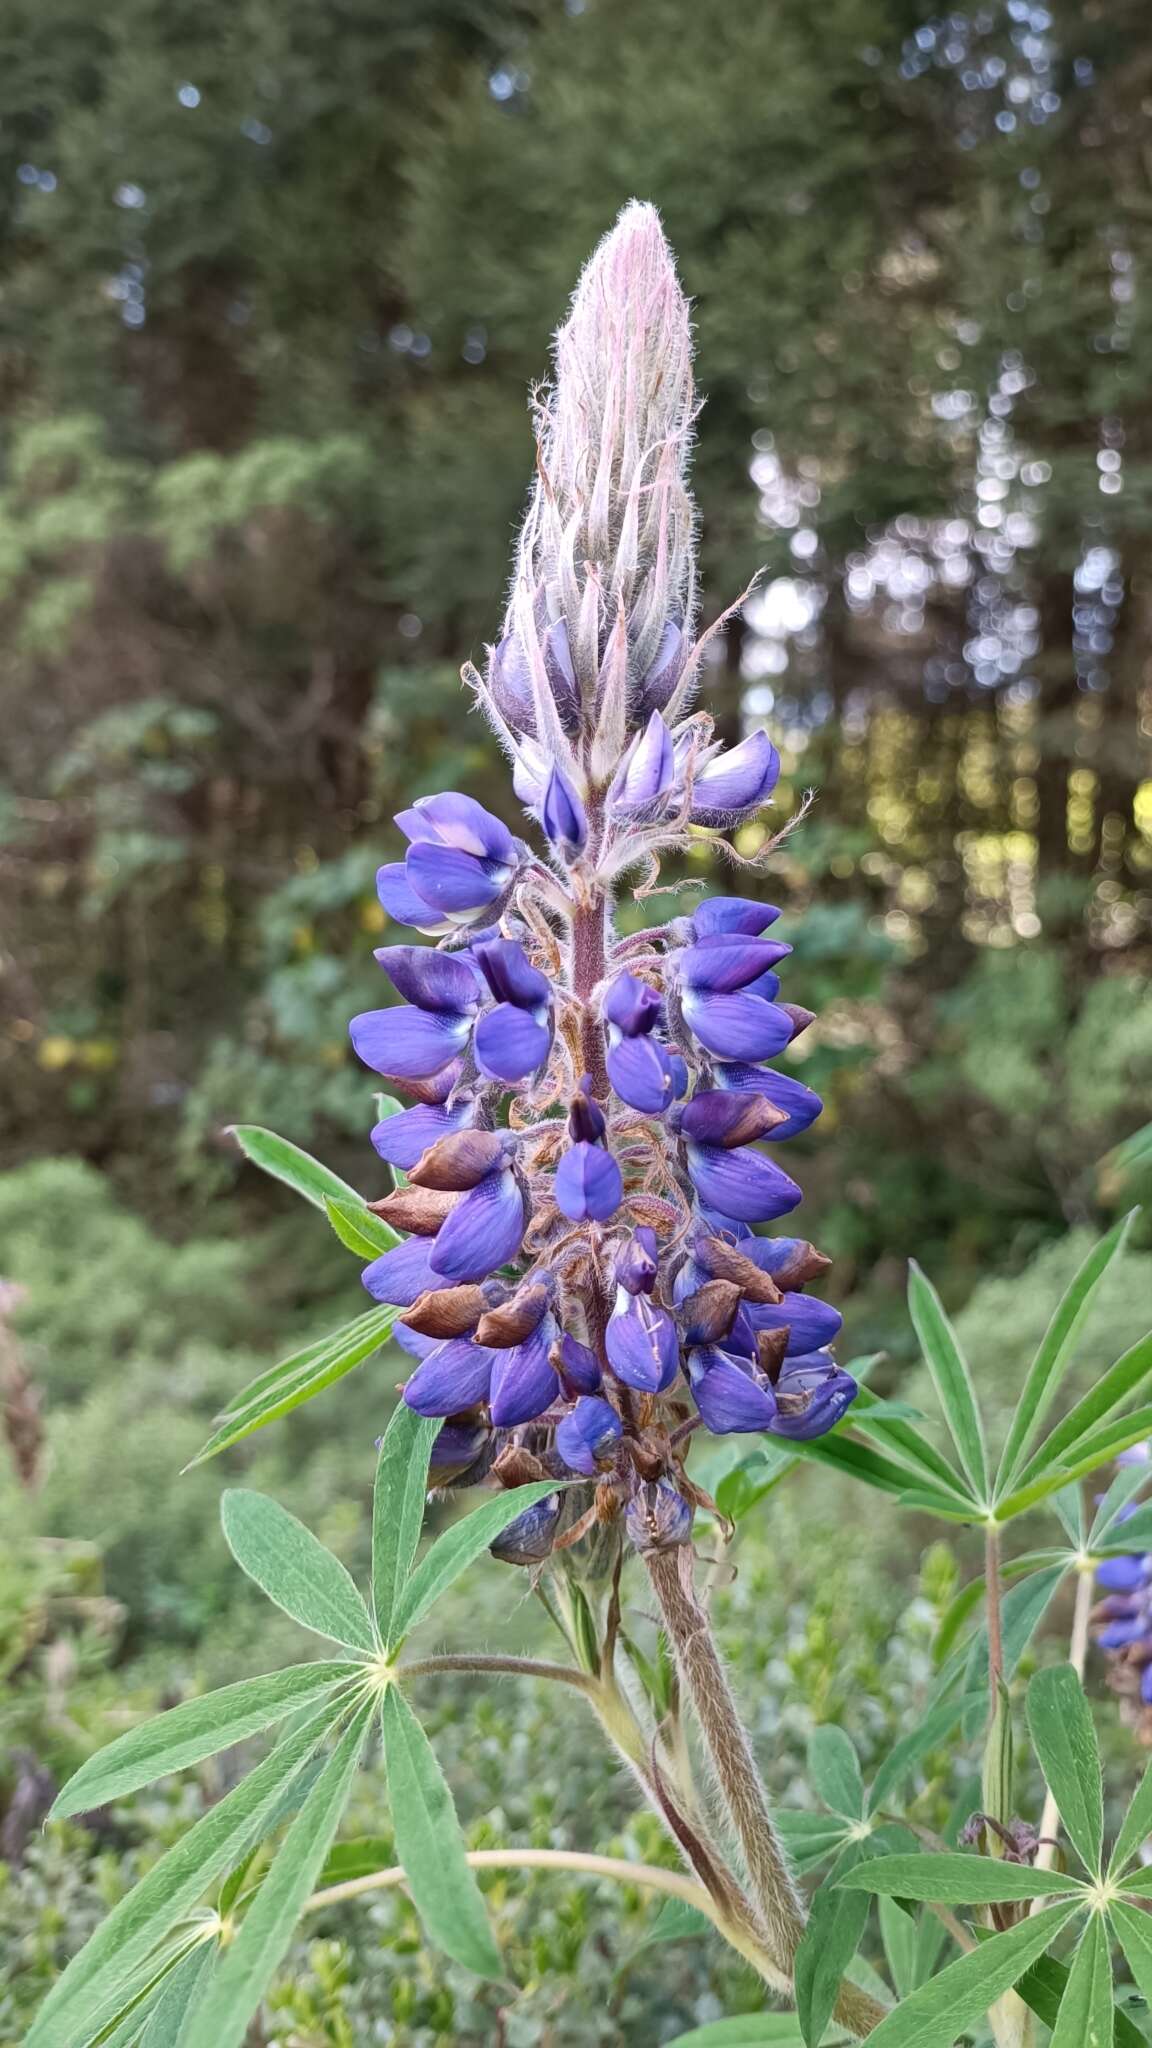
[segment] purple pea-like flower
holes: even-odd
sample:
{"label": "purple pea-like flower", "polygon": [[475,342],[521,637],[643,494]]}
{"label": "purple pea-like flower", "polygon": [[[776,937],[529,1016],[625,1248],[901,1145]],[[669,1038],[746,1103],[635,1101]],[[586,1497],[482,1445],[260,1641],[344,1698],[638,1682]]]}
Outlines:
{"label": "purple pea-like flower", "polygon": [[594,1396],[582,1396],[557,1427],[556,1448],[563,1461],[573,1471],[591,1478],[610,1459],[623,1434],[620,1417],[607,1401]]}
{"label": "purple pea-like flower", "polygon": [[514,941],[502,939],[474,945],[471,949],[496,1001],[493,1007],[483,1012],[475,1028],[474,1053],[481,1072],[490,1080],[519,1083],[546,1063],[552,1044],[552,991],[546,977],[530,964],[522,946]]}
{"label": "purple pea-like flower", "polygon": [[[655,214],[633,205],[593,261],[557,341],[556,382],[540,418],[537,476],[503,627],[484,676],[467,677],[512,761],[514,790],[543,836],[535,853],[474,799],[455,791],[421,799],[397,818],[409,849],[377,878],[384,909],[442,945],[385,947],[378,956],[402,1002],[355,1018],[351,1038],[365,1065],[402,1083],[415,1105],[376,1124],[374,1148],[408,1179],[373,1207],[408,1236],[363,1272],[371,1296],[402,1311],[395,1338],[413,1363],[404,1398],[415,1411],[444,1420],[430,1469],[437,1483],[513,1483],[523,1471],[596,1479],[596,1520],[620,1517],[634,1545],[652,1555],[690,1540],[692,1516],[681,1372],[686,1371],[705,1425],[799,1440],[833,1428],[857,1390],[830,1354],[839,1311],[804,1291],[828,1263],[802,1238],[758,1238],[754,1228],[793,1209],[801,1192],[766,1149],[814,1122],[820,1098],[772,1062],[813,1019],[779,995],[788,945],[766,935],[780,913],[750,897],[717,896],[642,932],[616,933],[611,909],[635,876],[639,901],[669,854],[688,852],[694,824],[723,832],[770,799],[780,760],[765,732],[724,749],[705,708],[694,706],[705,641],[694,639],[693,517],[684,468],[694,415],[688,315]],[[560,1491],[520,1516],[492,1548],[513,1562],[536,1564],[549,1554],[566,1520]],[[1143,1624],[1143,1608],[1109,1616],[1115,1631]],[[1144,1583],[1111,1599],[1144,1602]]]}

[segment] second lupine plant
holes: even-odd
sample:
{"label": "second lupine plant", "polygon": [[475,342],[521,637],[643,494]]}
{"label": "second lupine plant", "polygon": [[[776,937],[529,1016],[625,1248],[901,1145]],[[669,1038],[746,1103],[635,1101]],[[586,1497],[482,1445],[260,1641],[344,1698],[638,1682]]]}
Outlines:
{"label": "second lupine plant", "polygon": [[[697,1494],[683,1463],[693,1427],[810,1439],[833,1428],[857,1390],[830,1352],[841,1317],[805,1290],[828,1264],[803,1238],[756,1234],[794,1211],[801,1196],[777,1149],[820,1114],[819,1097],[774,1063],[813,1020],[782,995],[780,973],[791,948],[770,935],[779,911],[747,896],[713,896],[687,915],[618,937],[612,907],[704,832],[721,839],[768,805],[780,771],[777,750],[762,730],[732,748],[715,741],[709,713],[695,707],[708,635],[696,638],[693,510],[685,481],[694,411],[688,312],[656,213],[633,204],[588,264],[557,342],[555,386],[538,411],[538,475],[525,521],[502,635],[482,675],[465,673],[510,760],[515,793],[532,821],[527,839],[459,792],[424,797],[397,818],[408,852],[379,871],[379,897],[388,916],[438,943],[385,946],[376,957],[402,1003],[357,1016],[350,1030],[359,1058],[417,1101],[375,1128],[375,1148],[406,1180],[375,1209],[407,1237],[365,1271],[370,1295],[403,1311],[394,1333],[417,1362],[403,1397],[421,1415],[445,1418],[432,1468],[458,1480],[576,1474],[600,1480],[589,1520],[622,1522],[642,1550],[686,1542]],[[522,1531],[526,1561],[545,1555],[560,1521],[560,1499]]]}

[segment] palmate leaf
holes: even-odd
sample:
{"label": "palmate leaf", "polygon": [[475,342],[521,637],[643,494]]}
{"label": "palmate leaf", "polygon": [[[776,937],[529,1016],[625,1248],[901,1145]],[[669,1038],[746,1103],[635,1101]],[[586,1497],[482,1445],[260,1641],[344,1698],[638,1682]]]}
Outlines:
{"label": "palmate leaf", "polygon": [[[828,1465],[848,1476],[858,1479],[903,1501],[913,1498],[910,1489],[917,1476],[910,1468],[841,1432],[850,1425],[850,1421],[825,1436],[795,1445],[796,1456]],[[914,1504],[924,1506],[945,1518],[972,1520],[977,1510],[961,1505],[956,1495],[925,1487],[914,1498]]]}
{"label": "palmate leaf", "polygon": [[1113,1998],[1109,1943],[1102,1917],[1095,1913],[1090,1919],[1072,1963],[1049,2048],[1113,2048]]}
{"label": "palmate leaf", "polygon": [[986,1499],[989,1479],[986,1447],[972,1377],[953,1329],[936,1292],[915,1261],[911,1261],[908,1298],[910,1315],[965,1474],[980,1499]]}
{"label": "palmate leaf", "polygon": [[1152,1763],[1149,1763],[1128,1807],[1116,1839],[1108,1867],[1109,1879],[1119,1877],[1139,1853],[1152,1830]]}
{"label": "palmate leaf", "polygon": [[1139,1464],[1122,1467],[1116,1474],[1099,1504],[1089,1532],[1088,1545],[1090,1549],[1108,1539],[1116,1527],[1119,1518],[1137,1493],[1152,1480],[1152,1469]]}
{"label": "palmate leaf", "polygon": [[860,1820],[865,1812],[865,1794],[859,1762],[854,1746],[845,1731],[833,1723],[815,1728],[809,1739],[807,1751],[808,1774],[815,1790],[829,1810],[850,1821]]}
{"label": "palmate leaf", "polygon": [[365,1207],[363,1197],[345,1181],[298,1146],[263,1127],[244,1125],[231,1126],[229,1132],[247,1158],[267,1174],[283,1182],[325,1214],[326,1202],[349,1203],[355,1208]]}
{"label": "palmate leaf", "polygon": [[1118,1408],[1122,1407],[1152,1374],[1152,1333],[1133,1345],[1097,1382],[1050,1434],[1017,1476],[1013,1491],[1026,1489],[1032,1481],[1060,1467],[1070,1467],[1082,1457],[1086,1445]]}
{"label": "palmate leaf", "polygon": [[819,2048],[832,2014],[842,1979],[858,1949],[869,1914],[868,1894],[838,1890],[840,1874],[874,1857],[884,1858],[886,1844],[882,1836],[848,1841],[830,1876],[812,1897],[808,1921],[795,1958],[794,1974],[797,2015],[806,2048]]}
{"label": "palmate leaf", "polygon": [[464,1845],[451,1794],[426,1735],[396,1686],[385,1692],[382,1709],[383,1746],[397,1856],[404,1867],[411,1896],[430,1939],[460,1963],[484,1977],[497,1978],[504,1974],[479,1887],[465,1857]]}
{"label": "palmate leaf", "polygon": [[1109,1909],[1109,1917],[1137,1986],[1144,1999],[1152,2005],[1152,1920],[1147,1913],[1123,1901],[1115,1901]]}
{"label": "palmate leaf", "polygon": [[[200,1929],[177,1938],[159,1959],[154,1954],[137,1973],[134,1985],[121,1990],[117,1999],[118,2009],[113,2019],[102,2024],[98,2036],[87,2036],[99,2048],[140,2048],[147,2024],[166,1995],[171,1980],[178,1976],[186,1989],[193,1974],[189,1966],[195,1964],[210,1965],[215,1940]],[[197,1971],[197,1979],[202,1982],[202,1971]]]}
{"label": "palmate leaf", "polygon": [[860,1865],[836,1880],[841,1887],[932,1903],[974,1905],[1076,1893],[1082,1887],[1080,1881],[1067,1875],[1010,1863],[1004,1860],[961,1853],[929,1852],[907,1856],[892,1855]]}
{"label": "palmate leaf", "polygon": [[275,1604],[306,1628],[357,1651],[372,1654],[376,1646],[370,1615],[348,1571],[295,1516],[270,1498],[248,1489],[229,1489],[222,1497],[221,1518],[226,1541],[236,1561]]}
{"label": "palmate leaf", "polygon": [[378,1351],[387,1340],[399,1311],[388,1306],[368,1311],[340,1329],[293,1354],[262,1373],[235,1397],[210,1439],[184,1469],[188,1471],[307,1402]]}
{"label": "palmate leaf", "polygon": [[[667,2044],[667,2048],[803,2048],[803,2039],[797,2017],[789,2013],[764,2013],[740,2016],[708,2023],[676,2037]],[[839,2036],[826,2038],[845,2039]]]}
{"label": "palmate leaf", "polygon": [[1028,1687],[1027,1714],[1033,1745],[1068,1836],[1092,1876],[1100,1873],[1103,1830],[1103,1788],[1100,1758],[1092,1715],[1076,1672],[1070,1663],[1037,1673]]}
{"label": "palmate leaf", "polygon": [[422,1525],[432,1447],[442,1425],[439,1420],[420,1417],[401,1400],[394,1411],[381,1443],[374,1488],[372,1547],[372,1589],[376,1625],[381,1641],[389,1651],[395,1645],[395,1611],[416,1554]]}
{"label": "palmate leaf", "polygon": [[[1055,2023],[1070,1973],[1068,1966],[1052,1957],[1045,1956],[1039,1959],[1017,1982],[1015,1989],[1018,1995],[1049,2028]],[[1113,2005],[1113,2019],[1115,2048],[1147,2048],[1147,2038],[1124,2012]]]}
{"label": "palmate leaf", "polygon": [[269,1828],[289,1787],[303,1770],[343,1709],[329,1702],[289,1737],[282,1740],[245,1779],[197,1821],[108,1915],[54,1985],[33,2023],[24,2048],[86,2048],[116,2011],[118,2002],[155,1946]]}
{"label": "palmate leaf", "polygon": [[1075,1915],[1076,1904],[1062,1902],[1045,1909],[1006,1932],[995,1935],[949,1965],[917,1990],[881,2022],[869,2037],[870,2048],[941,2048],[974,2024],[1004,1994],[1043,1952]]}
{"label": "palmate leaf", "polygon": [[998,1523],[1005,1524],[1061,1488],[1096,1471],[1123,1451],[1152,1435],[1152,1404],[1147,1404],[1121,1417],[1115,1417],[1104,1423],[1066,1452],[1064,1463],[1023,1484],[1008,1497],[995,1503]]}
{"label": "palmate leaf", "polygon": [[1084,1325],[1110,1267],[1122,1249],[1136,1212],[1132,1211],[1095,1245],[1075,1276],[1057,1308],[1029,1370],[1003,1450],[998,1473],[998,1491],[1009,1492],[1016,1473],[1023,1467],[1028,1450],[1063,1382]]}
{"label": "palmate leaf", "polygon": [[[1120,1522],[1108,1531],[1104,1538],[1090,1544],[1091,1554],[1095,1556],[1121,1555],[1152,1549],[1152,1506],[1146,1505],[1136,1509],[1129,1519]],[[1146,1483],[1148,1475],[1146,1471],[1140,1471],[1139,1476],[1142,1483]]]}
{"label": "palmate leaf", "polygon": [[251,2019],[289,1945],[302,1908],[312,1890],[338,1826],[367,1737],[374,1702],[364,1701],[324,1766],[286,1834],[232,1944],[228,1947],[192,2023],[184,2048],[241,2048]]}
{"label": "palmate leaf", "polygon": [[345,1246],[359,1257],[373,1259],[396,1246],[401,1240],[399,1234],[373,1213],[358,1199],[355,1204],[328,1198],[325,1203],[326,1214],[335,1234]]}
{"label": "palmate leaf", "polygon": [[[1009,1588],[1000,1606],[1004,1679],[1010,1682],[1032,1637],[1070,1567],[1065,1556],[1060,1561],[1029,1574]],[[986,1702],[988,1682],[988,1628],[984,1622],[971,1638],[962,1643],[944,1665],[929,1701],[930,1710],[946,1697],[956,1682],[961,1681],[971,1704]]]}
{"label": "palmate leaf", "polygon": [[971,1707],[983,1707],[983,1694],[949,1701],[923,1716],[918,1727],[896,1744],[877,1769],[868,1795],[867,1810],[872,1815],[886,1803],[899,1787],[910,1770],[925,1756],[943,1742]]}
{"label": "palmate leaf", "polygon": [[240,1682],[182,1704],[123,1734],[79,1768],[59,1794],[48,1817],[57,1819],[92,1810],[221,1751],[329,1695],[358,1676],[360,1667],[348,1662],[319,1662]]}
{"label": "palmate leaf", "polygon": [[186,2048],[189,2028],[201,2004],[210,1981],[215,1955],[215,1943],[203,1940],[196,1949],[179,1963],[160,1988],[146,2026],[139,2038],[139,2048]]}
{"label": "palmate leaf", "polygon": [[862,1386],[852,1405],[851,1413],[853,1426],[876,1441],[914,1469],[933,1486],[939,1485],[962,1500],[968,1499],[968,1490],[959,1472],[910,1422],[889,1412],[891,1406]]}
{"label": "palmate leaf", "polygon": [[503,1493],[481,1505],[444,1532],[431,1547],[400,1592],[393,1616],[389,1648],[397,1647],[451,1583],[522,1513],[539,1501],[562,1489],[555,1480],[533,1482]]}

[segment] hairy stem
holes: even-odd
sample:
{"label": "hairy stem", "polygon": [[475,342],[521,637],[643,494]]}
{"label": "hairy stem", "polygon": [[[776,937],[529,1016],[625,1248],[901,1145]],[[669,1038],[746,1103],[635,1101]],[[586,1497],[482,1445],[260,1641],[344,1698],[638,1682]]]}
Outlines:
{"label": "hairy stem", "polygon": [[[776,1984],[779,1976],[762,1947],[739,1927],[734,1926],[705,1889],[682,1873],[587,1852],[529,1848],[513,1848],[467,1852],[466,1861],[474,1869],[542,1868],[563,1870],[650,1888],[676,1898],[696,1908],[755,1969],[769,1983]],[[302,1910],[305,1914],[379,1890],[403,1885],[407,1879],[402,1866],[394,1866],[317,1891],[306,1901]]]}
{"label": "hairy stem", "polygon": [[591,1078],[592,1094],[601,1101],[607,1098],[609,1091],[604,1032],[590,1005],[593,992],[605,976],[609,913],[609,901],[604,892],[597,890],[587,903],[574,905],[571,919],[570,968],[573,991],[585,1005],[582,1023],[582,1049],[586,1070]]}
{"label": "hairy stem", "polygon": [[407,1662],[398,1668],[401,1679],[466,1672],[475,1672],[545,1679],[568,1685],[590,1697],[597,1692],[596,1681],[574,1667],[544,1660],[528,1659],[513,1655],[491,1655],[463,1653],[443,1655]]}
{"label": "hairy stem", "polygon": [[985,1542],[985,1581],[989,1676],[991,1711],[995,1714],[1000,1688],[1003,1682],[1003,1647],[1001,1609],[1000,1534],[999,1525],[992,1521],[986,1525]]}
{"label": "hairy stem", "polygon": [[[706,1615],[696,1599],[690,1580],[691,1553],[687,1551],[651,1554],[646,1561],[673,1647],[686,1693],[690,1696],[723,1802],[743,1856],[766,1937],[766,1945],[779,1975],[791,1987],[795,1955],[805,1928],[805,1908],[770,1816],[767,1796]],[[834,2016],[857,2037],[867,2036],[884,2017],[883,2007],[848,1983],[843,1984]]]}

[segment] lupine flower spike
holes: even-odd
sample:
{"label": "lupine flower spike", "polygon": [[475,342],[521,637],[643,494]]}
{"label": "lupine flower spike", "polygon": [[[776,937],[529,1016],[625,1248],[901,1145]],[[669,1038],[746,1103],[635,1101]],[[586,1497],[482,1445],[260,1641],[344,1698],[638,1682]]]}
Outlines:
{"label": "lupine flower spike", "polygon": [[[652,930],[616,939],[611,901],[623,875],[652,880],[660,859],[706,831],[723,835],[769,803],[780,767],[763,730],[724,750],[694,702],[705,638],[695,637],[694,511],[685,480],[694,413],[689,314],[656,211],[634,202],[591,258],[556,341],[554,386],[538,407],[538,466],[503,629],[483,675],[464,672],[507,754],[540,851],[459,792],[422,798],[396,820],[409,842],[404,860],[380,868],[379,895],[388,916],[438,943],[386,946],[376,957],[402,1002],[355,1018],[350,1031],[359,1058],[416,1100],[373,1132],[375,1148],[407,1181],[376,1208],[407,1236],[365,1270],[368,1292],[405,1312],[395,1334],[416,1362],[403,1396],[422,1415],[445,1418],[432,1465],[438,1484],[570,1475],[595,1482],[595,1520],[618,1523],[646,1553],[686,1543],[698,1494],[683,1466],[691,1430],[762,1431],[789,1442],[821,1435],[844,1415],[857,1387],[831,1356],[840,1316],[805,1290],[828,1263],[803,1239],[756,1234],[795,1210],[801,1190],[777,1161],[777,1148],[820,1114],[820,1098],[772,1064],[812,1018],[780,997],[788,946],[769,935],[778,910],[755,899],[719,896]],[[557,1496],[532,1509],[500,1539],[499,1555],[533,1565],[573,1534]]]}

